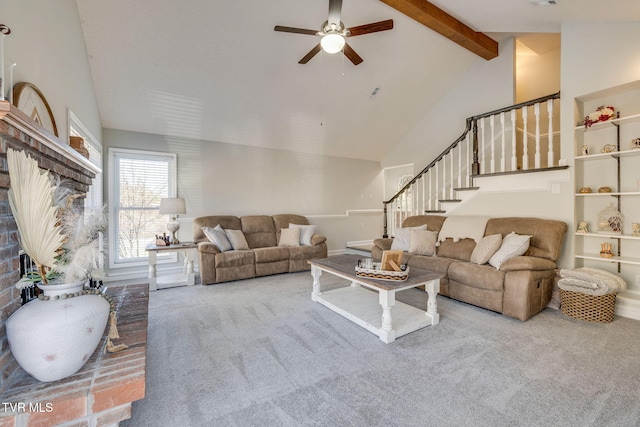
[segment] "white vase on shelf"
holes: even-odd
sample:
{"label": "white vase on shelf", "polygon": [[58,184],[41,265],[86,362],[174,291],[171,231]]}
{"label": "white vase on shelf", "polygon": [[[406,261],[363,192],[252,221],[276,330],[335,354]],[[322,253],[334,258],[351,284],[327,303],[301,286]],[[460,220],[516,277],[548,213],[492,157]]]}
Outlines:
{"label": "white vase on shelf", "polygon": [[79,371],[89,359],[102,339],[109,316],[110,304],[105,298],[96,294],[82,294],[83,281],[73,284],[39,286],[43,291],[46,299],[36,299],[24,305],[11,315],[6,324],[7,337],[12,354],[23,369],[35,378],[44,382],[56,381],[72,375]]}

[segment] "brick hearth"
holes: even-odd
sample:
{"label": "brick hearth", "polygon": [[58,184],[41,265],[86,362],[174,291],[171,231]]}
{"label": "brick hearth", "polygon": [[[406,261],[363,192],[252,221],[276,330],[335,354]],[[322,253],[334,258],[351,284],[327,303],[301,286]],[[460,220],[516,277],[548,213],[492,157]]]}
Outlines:
{"label": "brick hearth", "polygon": [[121,338],[113,341],[114,344],[126,344],[129,348],[115,353],[105,353],[106,333],[97,349],[84,367],[77,374],[59,381],[44,383],[35,379],[19,368],[9,380],[3,393],[0,394],[0,427],[49,427],[58,425],[79,427],[84,426],[116,426],[121,421],[131,417],[131,403],[145,397],[145,372],[148,302],[149,293],[147,284],[109,287],[106,293],[112,297],[117,309],[118,327]]}

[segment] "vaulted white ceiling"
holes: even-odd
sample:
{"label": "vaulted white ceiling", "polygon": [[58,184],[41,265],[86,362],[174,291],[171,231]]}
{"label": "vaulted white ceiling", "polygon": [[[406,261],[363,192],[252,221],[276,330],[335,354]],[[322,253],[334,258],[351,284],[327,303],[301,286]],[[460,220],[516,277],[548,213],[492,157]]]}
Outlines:
{"label": "vaulted white ceiling", "polygon": [[[341,54],[331,55],[321,52],[304,66],[297,63],[319,40],[314,36],[275,32],[274,25],[281,25],[316,30],[328,17],[328,0],[285,0],[267,1],[245,0],[77,0],[103,127],[207,140],[373,160],[381,160],[474,63],[483,60],[456,44],[377,0],[343,0],[342,21],[350,27],[388,19],[394,19],[393,30],[349,38],[348,42],[365,61],[356,67]],[[640,3],[636,0],[557,0],[557,6],[534,6],[523,0],[431,0],[438,6],[477,31],[482,31],[499,40],[507,33],[559,32],[562,22],[572,20],[624,21],[640,19]]]}

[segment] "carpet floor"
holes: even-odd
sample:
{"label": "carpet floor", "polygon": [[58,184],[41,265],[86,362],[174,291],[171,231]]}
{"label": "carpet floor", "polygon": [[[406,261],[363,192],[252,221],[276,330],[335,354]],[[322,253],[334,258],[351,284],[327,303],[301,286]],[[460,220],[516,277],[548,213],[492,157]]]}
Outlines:
{"label": "carpet floor", "polygon": [[[611,324],[595,324],[568,318],[558,311],[547,309],[525,323],[441,296],[437,297],[441,324],[412,332],[387,345],[367,331],[310,299],[312,279],[308,272],[258,278],[217,285],[165,289],[150,294],[146,398],[133,404],[131,420],[122,421],[121,426],[536,426],[640,426],[640,321],[617,317]],[[397,299],[425,309],[427,297],[423,291],[412,289],[399,293]],[[322,290],[349,284],[326,273],[321,278]]]}

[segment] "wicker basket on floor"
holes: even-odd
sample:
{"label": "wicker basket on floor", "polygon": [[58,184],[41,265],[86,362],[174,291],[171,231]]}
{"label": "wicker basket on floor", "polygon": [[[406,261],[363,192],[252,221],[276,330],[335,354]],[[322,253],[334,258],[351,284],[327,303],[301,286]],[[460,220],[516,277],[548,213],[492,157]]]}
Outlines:
{"label": "wicker basket on floor", "polygon": [[617,293],[613,293],[600,296],[596,296],[560,289],[561,311],[566,315],[574,319],[583,320],[594,322],[609,323],[613,321],[615,308],[616,297]]}

